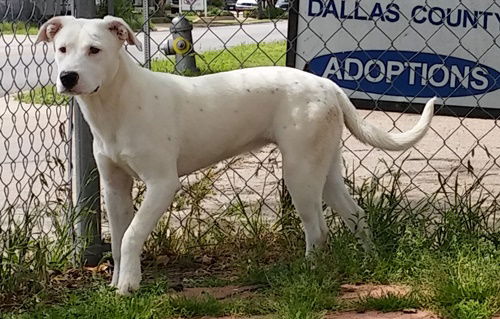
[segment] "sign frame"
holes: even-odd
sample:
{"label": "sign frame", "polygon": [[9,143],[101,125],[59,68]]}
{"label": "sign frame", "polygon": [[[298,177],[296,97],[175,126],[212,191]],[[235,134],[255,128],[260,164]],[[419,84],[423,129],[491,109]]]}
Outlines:
{"label": "sign frame", "polygon": [[[435,115],[472,118],[487,119],[491,119],[495,120],[500,119],[500,108],[487,108],[476,105],[466,106],[439,103],[440,99],[436,108]],[[371,110],[379,110],[388,112],[411,113],[418,114],[422,112],[425,105],[424,103],[411,102],[383,101],[370,99],[350,98],[358,109]],[[285,66],[296,68],[297,56],[297,50],[300,7],[300,1],[308,1],[306,0],[291,0],[288,16],[287,49]],[[307,61],[304,70],[310,72]]]}

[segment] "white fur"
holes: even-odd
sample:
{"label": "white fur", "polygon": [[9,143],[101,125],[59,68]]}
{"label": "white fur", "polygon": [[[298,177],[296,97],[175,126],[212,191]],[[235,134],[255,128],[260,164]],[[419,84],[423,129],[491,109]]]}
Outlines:
{"label": "white fur", "polygon": [[[134,64],[121,47],[123,42],[138,43],[132,33],[127,37],[112,31],[125,22],[110,17],[100,20],[88,20],[58,17],[46,23],[40,31],[39,41],[53,41],[56,49],[64,45],[67,49],[65,54],[58,52],[56,58],[59,72],[74,71],[79,72],[80,80],[73,90],[68,91],[58,82],[58,91],[75,95],[94,136],[94,153],[104,185],[105,202],[110,222],[115,269],[112,282],[120,294],[126,294],[138,288],[141,277],[140,255],[143,244],[161,216],[169,207],[174,196],[180,185],[179,177],[227,158],[272,143],[278,144],[283,156],[283,174],[297,211],[303,222],[306,240],[306,253],[325,244],[328,232],[322,210],[322,199],[337,212],[368,249],[372,244],[364,213],[348,194],[343,182],[341,164],[341,138],[344,123],[357,138],[368,144],[388,150],[403,150],[410,147],[423,137],[429,126],[433,113],[434,99],[429,101],[417,125],[409,131],[401,134],[389,134],[367,123],[356,114],[356,110],[342,90],[331,81],[293,68],[277,67],[261,67],[190,78],[164,73],[155,73]],[[140,178],[147,186],[147,193],[140,209],[134,216],[131,194],[132,178]],[[97,46],[103,50],[97,55],[88,55],[88,46]]]}

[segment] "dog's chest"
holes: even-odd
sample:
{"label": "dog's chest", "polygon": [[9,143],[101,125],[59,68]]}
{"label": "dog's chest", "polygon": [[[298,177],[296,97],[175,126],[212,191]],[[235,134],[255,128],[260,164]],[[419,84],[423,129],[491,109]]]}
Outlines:
{"label": "dog's chest", "polygon": [[125,145],[121,143],[119,139],[113,139],[113,141],[104,141],[100,139],[96,139],[96,144],[98,152],[106,157],[110,160],[116,165],[121,168],[133,177],[138,178],[138,174],[134,171],[132,162],[134,157],[129,149],[130,147]]}

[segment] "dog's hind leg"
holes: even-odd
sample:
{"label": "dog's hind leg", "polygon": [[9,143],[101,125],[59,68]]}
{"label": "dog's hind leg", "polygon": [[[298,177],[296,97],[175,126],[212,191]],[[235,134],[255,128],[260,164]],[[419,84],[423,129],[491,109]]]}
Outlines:
{"label": "dog's hind leg", "polygon": [[333,107],[327,107],[319,101],[313,102],[309,101],[307,106],[293,108],[288,118],[283,116],[284,120],[277,125],[276,139],[283,157],[283,176],[287,187],[291,195],[293,203],[302,221],[305,234],[306,246],[306,255],[311,253],[314,249],[322,247],[326,242],[328,234],[328,228],[323,214],[322,203],[322,193],[334,151],[340,140],[342,132],[341,112]]}
{"label": "dog's hind leg", "polygon": [[371,251],[373,247],[371,232],[368,226],[366,214],[363,209],[359,207],[350,195],[344,183],[342,172],[341,147],[339,146],[332,161],[323,191],[323,196],[325,201],[335,212],[339,214],[348,227],[355,235],[367,251]]}
{"label": "dog's hind leg", "polygon": [[322,209],[322,200],[321,196],[328,168],[328,165],[323,158],[319,159],[315,155],[299,152],[295,152],[291,153],[283,152],[283,176],[288,190],[292,198],[292,201],[301,219],[305,233],[306,247],[306,255],[309,255],[314,249],[323,247],[328,237],[328,230]]}

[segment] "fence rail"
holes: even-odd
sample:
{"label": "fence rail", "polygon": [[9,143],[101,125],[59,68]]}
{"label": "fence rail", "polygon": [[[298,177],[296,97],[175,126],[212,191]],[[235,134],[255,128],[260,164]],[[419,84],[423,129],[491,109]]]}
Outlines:
{"label": "fence rail", "polygon": [[[74,242],[74,203],[80,194],[74,194],[73,109],[69,99],[58,95],[53,87],[56,74],[51,45],[34,45],[36,30],[41,23],[52,16],[74,10],[74,5],[56,1],[0,1],[0,96],[0,186],[0,261],[16,256],[29,261],[33,251],[19,249],[24,241],[41,239],[55,248],[47,256],[46,262],[67,256]],[[371,148],[358,142],[347,132],[344,137],[344,157],[348,180],[368,178],[401,165],[402,187],[416,199],[437,192],[445,185],[452,187],[456,177],[462,186],[479,181],[479,188],[496,200],[500,190],[498,181],[500,129],[497,116],[488,114],[488,119],[470,118],[471,112],[461,112],[459,117],[436,117],[429,133],[419,145],[407,152],[389,153]],[[270,146],[261,150],[235,157],[182,179],[182,190],[175,200],[171,210],[153,236],[166,235],[165,244],[173,249],[174,239],[197,238],[185,246],[210,244],[216,229],[221,233],[238,231],[238,223],[245,224],[238,212],[245,211],[256,218],[261,218],[271,223],[283,219],[285,198],[281,186],[281,159],[277,148]],[[294,58],[298,58],[296,42],[303,32],[315,33],[306,27],[314,18],[301,16],[299,0],[290,1],[290,9],[277,9],[274,1],[261,1],[258,9],[238,12],[228,8],[225,1],[211,0],[207,18],[203,12],[182,12],[194,24],[193,41],[197,64],[203,74],[259,65],[286,65],[295,65]],[[162,1],[145,2],[143,7],[133,7],[131,2],[114,0],[114,7],[100,0],[93,12],[102,17],[110,7],[134,28],[148,49],[142,53],[131,47],[126,48],[138,63],[157,71],[175,72],[175,58],[165,54],[163,47],[171,36],[169,18],[175,15],[175,2],[169,5]],[[385,102],[366,93],[363,103],[373,107],[359,112],[369,121],[392,132],[408,129],[416,121],[416,115],[408,114],[416,105],[414,97],[401,97],[399,110],[406,114],[383,111]],[[346,31],[343,26],[350,22],[346,20],[329,34],[314,35],[316,43]],[[363,35],[349,35],[358,48],[363,51],[364,40],[370,30]],[[491,35],[491,47],[498,55],[499,43],[498,36]],[[318,48],[317,56],[331,50],[325,40]],[[478,106],[483,95],[477,94],[471,110],[486,110]],[[142,199],[143,188],[139,183],[135,190],[138,202]],[[3,274],[15,272],[17,267],[2,265]],[[442,96],[444,103],[441,109],[453,115],[453,109],[446,105],[446,96]],[[373,20],[373,29],[383,28],[380,17]],[[500,16],[499,3],[494,3],[489,10]],[[434,50],[429,42],[424,41],[423,50]],[[106,219],[103,215],[103,234],[107,234]],[[387,49],[398,49],[393,39]],[[318,1],[326,5],[344,1]],[[422,4],[422,8],[432,8],[430,1]],[[408,23],[412,27],[411,17],[403,17]],[[298,29],[305,24],[305,31]]]}

